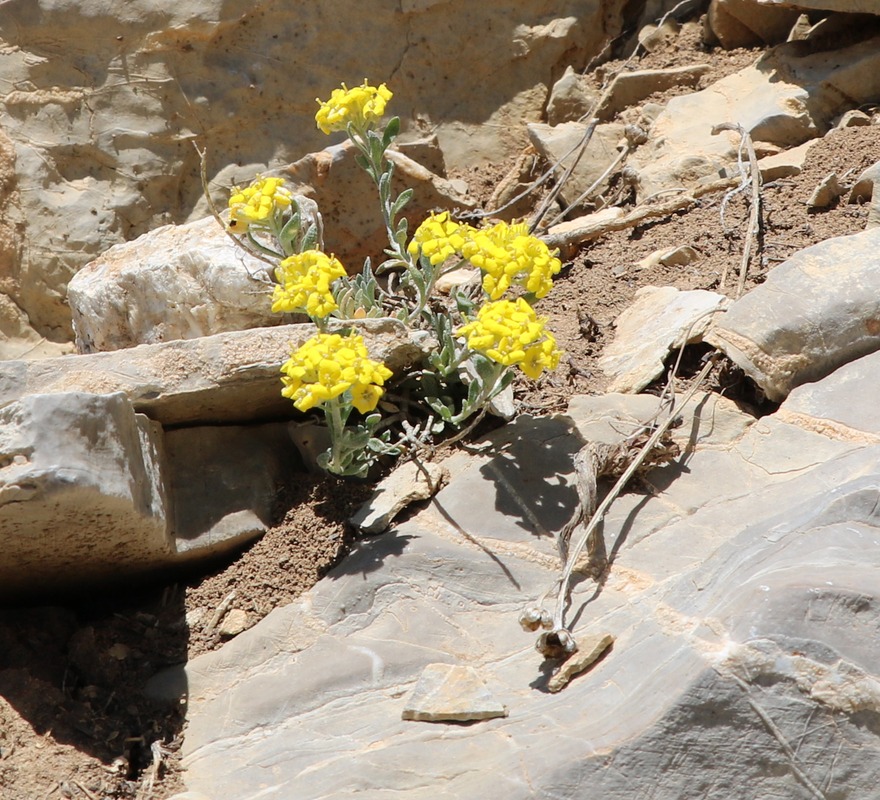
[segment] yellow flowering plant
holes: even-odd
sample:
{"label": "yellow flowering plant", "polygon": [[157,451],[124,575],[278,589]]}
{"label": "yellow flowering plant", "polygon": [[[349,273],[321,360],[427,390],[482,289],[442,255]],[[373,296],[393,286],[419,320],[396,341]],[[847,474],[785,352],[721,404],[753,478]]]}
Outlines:
{"label": "yellow flowering plant", "polygon": [[[320,101],[314,121],[323,133],[344,132],[356,149],[356,159],[375,184],[388,241],[384,259],[374,271],[368,258],[361,271],[351,276],[334,255],[323,252],[323,221],[313,200],[290,192],[279,177],[259,176],[247,187],[234,189],[229,199],[226,229],[247,249],[272,265],[271,308],[278,313],[305,313],[316,326],[316,335],[292,352],[281,368],[283,393],[300,413],[322,412],[329,432],[330,448],[317,459],[321,467],[337,475],[367,476],[376,461],[428,443],[432,438],[481,418],[509,388],[518,371],[532,380],[557,367],[561,353],[533,304],[547,295],[562,265],[558,257],[523,224],[498,223],[478,228],[455,220],[448,210],[428,215],[410,237],[406,218],[401,216],[413,193],[408,189],[395,196],[391,190],[394,165],[385,155],[400,133],[400,119],[381,120],[393,95],[384,83],[373,87],[365,80],[361,86],[335,89],[327,101]],[[395,377],[387,366],[370,358],[365,341],[356,331],[365,318],[383,317],[432,342],[420,367]],[[438,278],[467,262],[481,271],[480,285],[453,291],[447,299],[434,292]]]}

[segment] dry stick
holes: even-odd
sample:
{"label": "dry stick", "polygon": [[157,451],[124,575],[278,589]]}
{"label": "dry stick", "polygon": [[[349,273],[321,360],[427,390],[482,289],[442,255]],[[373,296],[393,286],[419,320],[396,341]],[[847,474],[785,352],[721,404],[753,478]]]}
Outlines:
{"label": "dry stick", "polygon": [[641,206],[620,218],[602,221],[598,223],[586,223],[581,229],[574,229],[560,233],[545,233],[539,238],[552,248],[574,245],[597,238],[607,233],[633,227],[648,219],[665,216],[676,211],[684,209],[697,203],[699,197],[735,186],[739,180],[735,178],[725,178],[698,188],[689,193],[662,203]]}
{"label": "dry stick", "polygon": [[[554,629],[563,629],[564,608],[570,592],[570,579],[576,563],[587,541],[604,518],[609,507],[622,492],[628,482],[675,419],[675,406],[673,406],[666,420],[660,424],[635,458],[593,514],[589,522],[580,533],[574,545],[569,552],[563,571],[553,619]],[[681,399],[679,406],[685,405],[696,392],[715,364],[718,351],[707,361],[690,388]]]}
{"label": "dry stick", "polygon": [[[747,131],[739,123],[724,123],[712,127],[712,134],[716,135],[722,131],[731,130],[738,132],[741,137],[741,148],[744,144],[747,151],[749,160],[749,176],[746,180],[740,158],[740,170],[743,175],[744,183],[751,183],[752,196],[749,221],[744,246],[735,298],[741,297],[744,291],[750,258],[753,238],[757,237],[760,221],[761,199],[760,190],[761,178],[756,155],[751,137]],[[718,287],[723,289],[727,275],[727,266],[726,264]]]}
{"label": "dry stick", "polygon": [[211,634],[235,599],[236,593],[234,589],[222,600],[216,608],[205,629],[206,634]]}

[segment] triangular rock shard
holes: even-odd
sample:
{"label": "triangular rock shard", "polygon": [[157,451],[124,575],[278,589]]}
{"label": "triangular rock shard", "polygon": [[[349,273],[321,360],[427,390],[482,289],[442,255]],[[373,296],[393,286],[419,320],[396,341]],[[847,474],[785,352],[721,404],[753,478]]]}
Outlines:
{"label": "triangular rock shard", "polygon": [[402,713],[402,720],[441,722],[461,722],[483,720],[508,716],[508,709],[494,697],[473,667],[435,663],[426,666],[410,696]]}

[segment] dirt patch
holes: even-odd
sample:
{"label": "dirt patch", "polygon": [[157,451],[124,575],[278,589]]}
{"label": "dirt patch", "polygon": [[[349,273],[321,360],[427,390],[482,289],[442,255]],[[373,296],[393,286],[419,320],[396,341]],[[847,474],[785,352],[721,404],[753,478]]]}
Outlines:
{"label": "dirt patch", "polygon": [[[283,520],[257,543],[209,572],[133,594],[115,592],[64,606],[15,608],[0,611],[0,800],[41,800],[61,798],[161,800],[182,789],[175,756],[183,735],[183,709],[157,705],[142,694],[145,681],[161,669],[223,644],[224,609],[243,613],[243,627],[252,626],[274,608],[289,603],[343,557],[351,536],[345,521],[369,491],[369,486],[304,474]],[[739,267],[748,215],[747,199],[742,193],[730,198],[721,221],[722,193],[702,198],[697,207],[589,242],[566,264],[551,295],[539,305],[566,354],[560,369],[536,382],[517,380],[517,398],[522,411],[548,413],[563,410],[573,394],[604,392],[608,382],[596,360],[613,336],[615,319],[630,304],[637,289],[648,285],[731,292]],[[748,288],[762,281],[770,269],[798,250],[831,237],[863,230],[868,210],[841,200],[823,211],[810,211],[805,203],[818,182],[832,170],[849,182],[880,157],[880,139],[874,126],[835,131],[812,145],[802,174],[769,184],[762,189],[764,229],[749,269]],[[677,41],[634,62],[640,69],[709,63],[712,69],[702,86],[753,62],[761,51],[710,51],[700,43],[696,27],[687,27]],[[639,261],[655,251],[685,244],[695,247],[700,257],[687,267],[637,267]],[[462,173],[474,193],[487,202],[514,162]],[[730,276],[725,287],[719,285],[725,270]],[[617,62],[603,66],[606,71],[622,66]],[[661,103],[669,94],[650,99]]]}

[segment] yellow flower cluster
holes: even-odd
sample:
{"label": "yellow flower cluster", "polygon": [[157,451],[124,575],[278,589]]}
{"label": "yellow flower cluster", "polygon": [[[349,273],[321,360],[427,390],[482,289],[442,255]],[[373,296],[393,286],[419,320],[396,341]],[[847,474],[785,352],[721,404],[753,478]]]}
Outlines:
{"label": "yellow flower cluster", "polygon": [[449,213],[445,211],[439,214],[432,214],[420,224],[408,246],[408,252],[414,257],[418,257],[419,253],[427,258],[433,266],[443,263],[446,259],[455,254],[461,252],[473,230],[470,226],[457,223],[449,219]]}
{"label": "yellow flower cluster", "polygon": [[293,400],[294,406],[301,411],[306,411],[350,391],[351,403],[360,413],[366,413],[375,409],[379,399],[382,395],[384,382],[394,374],[384,364],[370,359],[362,337],[357,334],[342,336],[338,334],[318,334],[292,353],[290,359],[281,366],[283,387],[282,395]]}
{"label": "yellow flower cluster", "polygon": [[234,232],[245,232],[251,224],[263,222],[273,216],[276,210],[285,209],[291,205],[291,192],[283,187],[284,179],[274,177],[259,177],[246,188],[235,187],[228,203],[230,214],[229,229]]}
{"label": "yellow flower cluster", "polygon": [[545,368],[549,370],[555,369],[561,356],[554,338],[545,328],[545,319],[537,316],[533,308],[521,297],[514,301],[501,300],[485,304],[479,311],[477,317],[457,330],[456,335],[465,336],[470,348],[505,366],[518,365],[529,378],[537,379]]}
{"label": "yellow flower cluster", "polygon": [[333,256],[318,250],[307,250],[284,259],[274,271],[279,284],[274,287],[272,312],[287,312],[304,311],[313,318],[322,318],[327,316],[338,308],[330,288],[333,281],[346,275],[346,271],[340,262]]}
{"label": "yellow flower cluster", "polygon": [[486,230],[473,230],[462,249],[462,255],[483,272],[483,288],[492,300],[497,300],[516,282],[538,298],[546,296],[552,287],[552,277],[561,270],[561,262],[544,242],[529,234],[525,223],[511,225],[501,222]]}
{"label": "yellow flower cluster", "polygon": [[342,88],[333,91],[329,100],[325,102],[318,100],[320,107],[315,117],[318,128],[326,134],[336,131],[346,131],[349,124],[362,131],[372,123],[379,120],[384,115],[386,103],[394,96],[384,83],[377,87],[369,86],[366,79],[362,85],[348,90],[343,82]]}

